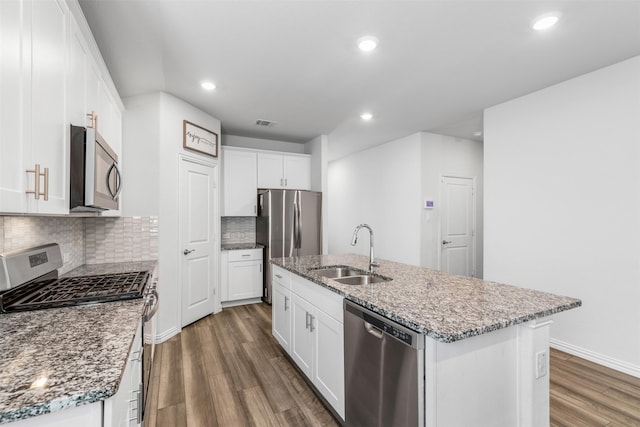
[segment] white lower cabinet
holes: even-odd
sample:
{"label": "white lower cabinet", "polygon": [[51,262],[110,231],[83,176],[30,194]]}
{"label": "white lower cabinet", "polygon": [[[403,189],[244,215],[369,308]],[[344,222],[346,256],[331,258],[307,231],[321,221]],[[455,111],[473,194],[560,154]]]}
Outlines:
{"label": "white lower cabinet", "polygon": [[227,257],[226,267],[226,271],[223,267],[222,282],[221,302],[230,302],[251,299],[261,298],[263,294],[262,248],[257,249],[241,250],[234,250],[226,251],[226,256],[221,257],[222,263]]}
{"label": "white lower cabinet", "polygon": [[139,325],[118,390],[114,396],[104,402],[104,416],[103,427],[131,427],[139,425],[138,420],[141,402],[142,384],[142,362],[143,356],[142,351],[141,325]]}
{"label": "white lower cabinet", "polygon": [[273,335],[282,347],[288,352],[290,351],[291,335],[291,317],[292,303],[290,285],[285,285],[282,280],[277,280],[275,275],[272,284],[272,321]]}
{"label": "white lower cabinet", "polygon": [[[273,265],[273,305],[272,310],[273,334],[299,368],[310,380],[316,389],[333,408],[340,417],[344,418],[344,357],[342,297],[337,294],[294,274]],[[290,283],[290,290],[286,287]]]}

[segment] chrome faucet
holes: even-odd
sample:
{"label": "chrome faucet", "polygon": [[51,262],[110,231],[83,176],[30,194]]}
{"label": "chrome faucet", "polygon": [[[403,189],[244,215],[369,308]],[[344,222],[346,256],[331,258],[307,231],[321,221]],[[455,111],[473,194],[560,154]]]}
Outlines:
{"label": "chrome faucet", "polygon": [[371,227],[367,224],[360,224],[355,228],[352,239],[351,244],[354,247],[357,243],[358,233],[361,228],[365,228],[369,231],[370,237],[370,255],[369,268],[371,273],[373,273],[376,267],[379,267],[379,263],[375,261],[374,252],[374,233]]}

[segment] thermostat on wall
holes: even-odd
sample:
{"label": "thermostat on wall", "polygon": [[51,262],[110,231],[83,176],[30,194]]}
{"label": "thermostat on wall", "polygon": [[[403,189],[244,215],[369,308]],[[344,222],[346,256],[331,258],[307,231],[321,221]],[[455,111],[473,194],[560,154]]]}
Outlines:
{"label": "thermostat on wall", "polygon": [[424,208],[427,209],[433,209],[434,207],[434,201],[432,200],[425,200],[424,204]]}

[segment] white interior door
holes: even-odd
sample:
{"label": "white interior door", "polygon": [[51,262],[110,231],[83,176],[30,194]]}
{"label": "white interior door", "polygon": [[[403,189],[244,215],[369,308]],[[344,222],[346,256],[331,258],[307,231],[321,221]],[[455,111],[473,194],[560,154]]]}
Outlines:
{"label": "white interior door", "polygon": [[215,235],[217,188],[217,176],[215,167],[199,164],[183,158],[180,165],[180,203],[179,212],[181,272],[180,276],[181,286],[181,322],[183,327],[213,312],[215,307],[214,297],[217,278],[215,272],[215,258],[217,241]]}
{"label": "white interior door", "polygon": [[443,177],[441,181],[442,208],[441,223],[441,264],[440,269],[451,274],[473,277],[475,273],[474,243],[475,227],[475,195],[473,178],[449,177]]}

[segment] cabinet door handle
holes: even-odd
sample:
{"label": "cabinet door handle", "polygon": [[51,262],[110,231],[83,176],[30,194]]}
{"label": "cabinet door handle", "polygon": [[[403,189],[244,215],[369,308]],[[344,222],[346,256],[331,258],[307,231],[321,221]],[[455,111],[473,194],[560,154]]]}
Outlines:
{"label": "cabinet door handle", "polygon": [[310,321],[309,322],[310,316],[310,315],[307,311],[306,313],[306,324],[305,329],[309,329],[309,325]]}
{"label": "cabinet door handle", "polygon": [[280,181],[280,186],[283,187],[284,185],[283,178],[281,178]]}
{"label": "cabinet door handle", "polygon": [[310,323],[309,321],[310,325],[310,332],[313,332],[315,328],[314,327],[313,322],[315,318],[313,315],[308,316],[310,317]]}
{"label": "cabinet door handle", "polygon": [[284,186],[286,187],[288,184],[288,182],[286,178],[284,180]]}
{"label": "cabinet door handle", "polygon": [[254,212],[255,215],[257,212],[257,206],[255,205],[253,206]]}
{"label": "cabinet door handle", "polygon": [[284,302],[284,311],[287,311],[289,307],[288,306],[289,299],[286,295],[285,297]]}
{"label": "cabinet door handle", "polygon": [[48,201],[48,197],[49,177],[49,168],[44,167],[44,200],[47,201]]}
{"label": "cabinet door handle", "polygon": [[[26,173],[34,173],[34,190],[26,190],[26,194],[34,194],[34,199],[39,200],[41,194],[46,202],[48,199],[49,172],[49,168],[44,168],[44,173],[41,173],[40,170],[41,169],[40,164],[35,164],[34,169],[26,169]],[[44,177],[44,192],[41,192],[40,187],[40,181],[41,177]]]}
{"label": "cabinet door handle", "polygon": [[276,277],[280,279],[282,279],[282,276],[278,274],[275,274]]}

